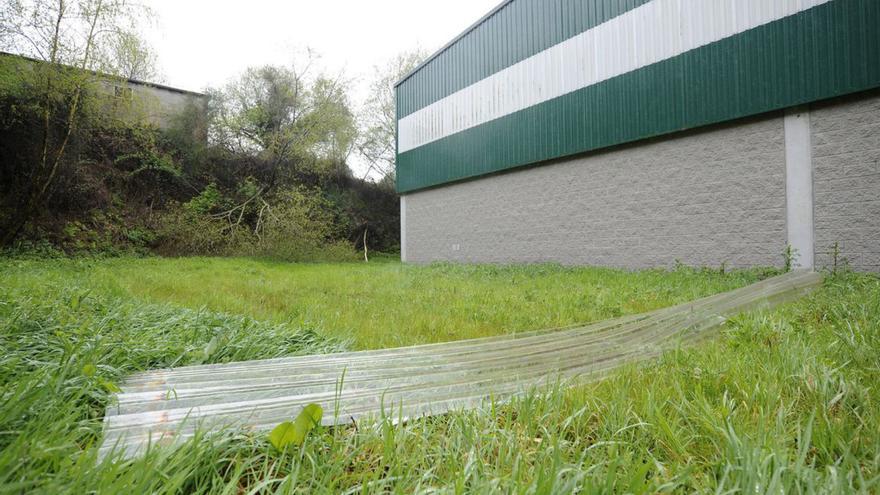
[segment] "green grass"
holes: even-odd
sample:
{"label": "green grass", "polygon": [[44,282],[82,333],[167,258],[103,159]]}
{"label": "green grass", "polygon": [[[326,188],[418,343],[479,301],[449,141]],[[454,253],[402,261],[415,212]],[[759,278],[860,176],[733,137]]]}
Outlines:
{"label": "green grass", "polygon": [[124,258],[99,261],[73,260],[52,262],[22,261],[5,263],[9,285],[27,287],[75,285],[126,300],[133,299],[149,303],[170,303],[192,309],[205,309],[255,318],[264,321],[318,327],[327,335],[350,342],[357,349],[383,348],[478,337],[518,331],[551,328],[647,311],[743,286],[757,280],[765,271],[739,272],[723,275],[715,271],[646,271],[634,273],[597,268],[566,268],[555,265],[516,267],[443,265],[416,267],[387,262],[368,264],[295,264],[243,259],[197,258],[170,259],[148,258]]}
{"label": "green grass", "polygon": [[833,277],[810,297],[776,310],[743,315],[729,324],[718,339],[695,349],[674,351],[648,366],[625,368],[601,383],[541,390],[512,402],[393,426],[391,417],[353,427],[321,428],[310,436],[303,448],[280,454],[270,446],[265,435],[238,431],[206,433],[178,449],[156,449],[139,460],[95,462],[102,417],[113,384],[132,371],[164,366],[261,358],[350,347],[378,347],[533,329],[638,312],[748,284],[764,275],[758,272],[719,273],[706,270],[628,272],[555,267],[410,267],[392,263],[365,265],[288,265],[246,260],[117,259],[101,261],[0,261],[0,492],[88,493],[415,492],[617,493],[670,492],[735,493],[876,493],[880,488],[880,400],[880,279],[852,274]]}

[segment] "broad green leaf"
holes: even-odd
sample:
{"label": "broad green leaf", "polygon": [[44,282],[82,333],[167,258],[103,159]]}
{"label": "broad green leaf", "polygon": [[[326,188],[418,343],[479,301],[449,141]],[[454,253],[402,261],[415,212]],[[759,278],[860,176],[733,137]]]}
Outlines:
{"label": "broad green leaf", "polygon": [[295,434],[294,432],[295,428],[293,422],[287,421],[276,426],[269,434],[269,441],[276,449],[281,450],[294,442]]}
{"label": "broad green leaf", "polygon": [[96,365],[89,363],[85,365],[84,365],[82,369],[82,371],[83,375],[89,378],[90,378],[94,377],[97,371]]}
{"label": "broad green leaf", "polygon": [[284,422],[275,427],[269,434],[269,439],[272,445],[278,450],[282,450],[291,445],[301,446],[308,434],[315,426],[319,425],[323,414],[321,406],[314,404],[309,404],[304,408],[293,422]]}

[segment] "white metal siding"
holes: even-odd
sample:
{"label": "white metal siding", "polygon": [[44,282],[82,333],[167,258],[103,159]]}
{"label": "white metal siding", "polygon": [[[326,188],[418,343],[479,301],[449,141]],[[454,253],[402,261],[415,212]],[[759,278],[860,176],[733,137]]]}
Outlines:
{"label": "white metal siding", "polygon": [[409,115],[400,120],[398,146],[401,153],[555,98],[676,56],[689,51],[826,3],[832,0],[654,0],[530,57]]}

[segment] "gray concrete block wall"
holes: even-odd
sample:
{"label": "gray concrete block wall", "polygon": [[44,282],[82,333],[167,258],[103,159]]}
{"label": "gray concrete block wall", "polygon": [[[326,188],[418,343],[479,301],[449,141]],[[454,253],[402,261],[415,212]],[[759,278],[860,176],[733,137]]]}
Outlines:
{"label": "gray concrete block wall", "polygon": [[842,254],[856,270],[880,272],[880,91],[868,93],[813,105],[811,109],[811,125],[813,157],[815,237],[816,267],[821,268],[832,264],[830,252],[834,243],[838,243]]}
{"label": "gray concrete block wall", "polygon": [[782,115],[774,115],[654,140],[540,166],[408,194],[405,200],[405,261],[421,263],[440,260],[497,263],[546,262],[638,268],[674,265],[676,259],[688,265],[717,267],[724,263],[731,267],[780,265],[786,241],[785,141]]}

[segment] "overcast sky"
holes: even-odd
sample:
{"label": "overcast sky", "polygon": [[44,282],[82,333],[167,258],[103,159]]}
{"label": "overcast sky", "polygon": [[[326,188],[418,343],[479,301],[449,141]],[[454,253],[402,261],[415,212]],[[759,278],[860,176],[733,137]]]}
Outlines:
{"label": "overcast sky", "polygon": [[[366,96],[366,88],[374,66],[381,65],[400,52],[420,47],[433,53],[497,5],[501,0],[273,0],[144,0],[154,11],[156,18],[145,34],[157,52],[163,83],[184,89],[197,91],[222,85],[248,67],[266,64],[288,64],[308,46],[321,55],[320,65],[332,74],[343,69],[352,82],[352,102],[358,106]],[[352,156],[348,163],[358,175],[368,168],[358,157]]]}
{"label": "overcast sky", "polygon": [[402,51],[420,47],[432,52],[446,43],[494,7],[500,0],[319,0],[145,0],[157,14],[154,27],[149,30],[148,36],[158,53],[160,65],[166,84],[192,90],[220,85],[249,66],[288,63],[296,50],[310,47],[322,55],[322,65],[332,72],[343,69],[356,81],[369,76],[372,68]]}

